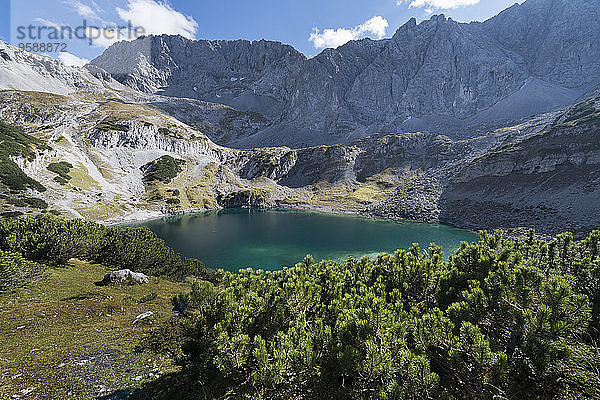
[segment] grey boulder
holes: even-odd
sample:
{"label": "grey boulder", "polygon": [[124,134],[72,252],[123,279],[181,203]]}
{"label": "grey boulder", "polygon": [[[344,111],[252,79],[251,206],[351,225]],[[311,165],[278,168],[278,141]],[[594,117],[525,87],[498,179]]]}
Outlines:
{"label": "grey boulder", "polygon": [[140,273],[136,273],[128,269],[113,271],[106,274],[103,280],[101,281],[101,285],[106,286],[106,285],[125,284],[131,285],[140,284],[145,284],[149,283],[149,278],[147,275]]}

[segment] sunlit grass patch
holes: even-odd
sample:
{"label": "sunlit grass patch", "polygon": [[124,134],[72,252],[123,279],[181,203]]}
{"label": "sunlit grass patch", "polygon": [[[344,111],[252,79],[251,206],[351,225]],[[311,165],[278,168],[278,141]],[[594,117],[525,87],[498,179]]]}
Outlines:
{"label": "sunlit grass patch", "polygon": [[[95,285],[107,271],[106,267],[73,260],[67,268],[51,269],[41,281],[31,286],[0,296],[0,371],[0,398],[9,398],[23,390],[34,387],[33,398],[56,399],[74,398],[79,399],[93,398],[102,390],[110,391],[134,388],[162,373],[173,371],[174,367],[169,360],[146,353],[135,353],[135,348],[151,327],[169,320],[173,316],[170,298],[185,289],[185,284],[178,284],[155,278],[148,285],[101,287]],[[148,322],[132,325],[136,316],[148,311],[155,313]]]}

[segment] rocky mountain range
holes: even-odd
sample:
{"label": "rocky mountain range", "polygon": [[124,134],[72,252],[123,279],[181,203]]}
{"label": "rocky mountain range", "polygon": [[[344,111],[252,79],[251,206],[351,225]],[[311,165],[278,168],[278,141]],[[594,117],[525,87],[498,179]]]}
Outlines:
{"label": "rocky mountain range", "polygon": [[[142,92],[229,105],[237,110],[257,112],[265,122],[251,132],[243,131],[234,136],[203,129],[205,133],[219,144],[239,148],[285,145],[295,147],[323,144],[347,143],[374,133],[431,131],[455,138],[474,137],[494,128],[567,106],[600,83],[600,1],[529,0],[522,4],[517,4],[483,23],[459,23],[440,14],[418,24],[413,18],[399,28],[390,39],[353,41],[336,49],[328,49],[309,59],[291,47],[277,42],[221,41],[195,41],[176,36],[155,36],[114,44],[90,64],[107,71],[120,82]],[[200,120],[189,123],[205,128]]]}
{"label": "rocky mountain range", "polygon": [[533,227],[548,234],[571,229],[579,236],[600,225],[600,63],[598,1],[528,0],[485,22],[461,24],[439,15],[418,24],[412,19],[387,40],[357,40],[309,59],[289,46],[267,41],[192,41],[176,36],[154,36],[115,44],[85,68],[77,68],[0,43],[0,184],[0,214],[48,212],[112,223],[177,213],[233,207],[295,207],[442,223],[473,229]]}

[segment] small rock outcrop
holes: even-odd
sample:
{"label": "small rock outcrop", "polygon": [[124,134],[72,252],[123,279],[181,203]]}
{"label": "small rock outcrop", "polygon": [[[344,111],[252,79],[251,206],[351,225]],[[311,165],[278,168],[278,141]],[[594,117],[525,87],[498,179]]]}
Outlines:
{"label": "small rock outcrop", "polygon": [[106,274],[104,278],[100,283],[101,286],[116,285],[120,285],[124,284],[129,285],[141,284],[145,284],[149,283],[149,278],[147,275],[140,273],[136,273],[128,269],[113,271]]}
{"label": "small rock outcrop", "polygon": [[269,202],[267,191],[252,188],[248,188],[232,192],[226,195],[220,196],[219,202],[223,208],[248,208],[253,209],[268,208],[274,205]]}

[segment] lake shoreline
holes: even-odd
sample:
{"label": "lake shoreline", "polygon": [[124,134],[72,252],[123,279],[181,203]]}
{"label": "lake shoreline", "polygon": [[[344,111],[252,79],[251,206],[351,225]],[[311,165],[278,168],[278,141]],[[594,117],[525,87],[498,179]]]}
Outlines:
{"label": "lake shoreline", "polygon": [[[528,231],[533,228],[523,227],[517,227],[513,228],[501,227],[475,227],[469,224],[458,224],[450,222],[440,221],[434,221],[427,219],[410,219],[399,217],[392,215],[384,215],[372,213],[362,209],[345,209],[326,206],[314,205],[304,205],[280,203],[272,206],[254,207],[240,207],[239,209],[258,210],[281,210],[313,212],[322,214],[354,216],[375,220],[428,224],[444,226],[453,228],[477,234],[483,231],[492,232],[499,230],[504,231],[504,236],[508,238],[524,240],[528,237]],[[231,209],[238,209],[238,208],[219,207],[211,209],[197,208],[192,208],[179,210],[157,211],[141,211],[123,216],[104,221],[96,221],[106,226],[136,225],[167,218],[221,211]],[[556,232],[535,230],[536,238],[543,240],[550,240],[555,236]]]}
{"label": "lake shoreline", "polygon": [[143,227],[151,230],[178,253],[186,257],[200,259],[211,269],[223,269],[235,272],[245,268],[277,270],[283,265],[294,265],[310,253],[317,260],[335,260],[340,261],[350,258],[374,257],[383,253],[392,254],[399,249],[408,250],[414,243],[419,243],[422,249],[428,249],[431,243],[443,248],[446,256],[450,255],[464,242],[478,242],[481,236],[474,232],[442,224],[380,218],[353,213],[333,213],[322,208],[310,209],[295,207],[273,207],[269,208],[231,208],[206,212],[171,215],[143,222],[129,223],[129,227]]}
{"label": "lake shoreline", "polygon": [[416,223],[445,226],[478,234],[480,230],[437,221],[419,220],[414,220],[392,216],[384,216],[372,214],[359,209],[342,209],[324,206],[312,205],[303,205],[281,204],[276,206],[255,208],[251,207],[230,208],[198,209],[188,209],[169,212],[160,212],[137,213],[135,217],[126,216],[112,219],[101,223],[107,226],[135,225],[170,218],[236,209],[267,211],[298,211],[311,212],[329,215],[351,216],[374,220],[397,222]]}

